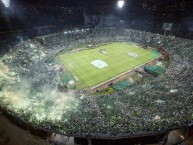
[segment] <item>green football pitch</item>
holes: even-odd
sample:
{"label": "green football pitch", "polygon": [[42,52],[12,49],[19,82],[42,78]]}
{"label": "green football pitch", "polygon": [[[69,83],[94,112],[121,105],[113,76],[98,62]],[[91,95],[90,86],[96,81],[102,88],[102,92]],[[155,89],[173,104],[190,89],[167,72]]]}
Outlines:
{"label": "green football pitch", "polygon": [[[63,65],[77,77],[80,82],[77,86],[80,88],[90,88],[96,86],[117,76],[134,68],[144,64],[149,61],[153,60],[159,57],[160,57],[160,53],[158,51],[150,49],[143,49],[138,46],[133,46],[128,43],[118,42],[98,47],[94,49],[85,50],[78,52],[70,52],[62,53],[58,55],[58,58]],[[100,69],[90,63],[96,60],[101,60],[107,63],[108,65],[107,67]],[[134,57],[127,54],[129,53],[138,54],[138,57]],[[100,50],[104,50],[105,54],[100,52]]]}

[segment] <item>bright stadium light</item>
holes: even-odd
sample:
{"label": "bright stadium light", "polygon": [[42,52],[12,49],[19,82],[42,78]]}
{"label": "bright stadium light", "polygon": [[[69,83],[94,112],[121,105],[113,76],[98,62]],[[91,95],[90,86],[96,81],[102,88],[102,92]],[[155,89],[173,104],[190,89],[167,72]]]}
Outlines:
{"label": "bright stadium light", "polygon": [[118,0],[117,4],[119,8],[122,8],[124,6],[125,2],[124,0]]}
{"label": "bright stadium light", "polygon": [[10,4],[10,0],[1,0],[5,7],[8,8]]}

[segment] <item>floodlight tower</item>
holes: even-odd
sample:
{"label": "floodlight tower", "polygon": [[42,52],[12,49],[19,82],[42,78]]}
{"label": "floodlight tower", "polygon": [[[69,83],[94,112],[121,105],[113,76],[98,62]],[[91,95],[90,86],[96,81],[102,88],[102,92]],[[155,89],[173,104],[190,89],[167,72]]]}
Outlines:
{"label": "floodlight tower", "polygon": [[8,8],[9,8],[10,2],[10,0],[1,0],[5,7]]}
{"label": "floodlight tower", "polygon": [[125,0],[118,0],[117,4],[118,8],[121,8],[119,9],[123,8],[124,4],[125,6]]}
{"label": "floodlight tower", "polygon": [[117,3],[117,7],[119,10],[118,9],[119,21],[119,25],[117,22],[117,26],[119,26],[119,27],[124,25],[124,20],[123,20],[125,16],[124,13],[125,15],[125,10],[127,9],[124,9],[125,4],[126,0],[118,0]]}
{"label": "floodlight tower", "polygon": [[17,34],[15,34],[13,29],[14,27],[11,22],[10,15],[10,10],[11,12],[10,5],[10,0],[1,0],[1,1],[5,7],[6,8],[4,12],[4,15],[8,24],[9,28],[13,34],[14,39],[16,36],[15,35]]}

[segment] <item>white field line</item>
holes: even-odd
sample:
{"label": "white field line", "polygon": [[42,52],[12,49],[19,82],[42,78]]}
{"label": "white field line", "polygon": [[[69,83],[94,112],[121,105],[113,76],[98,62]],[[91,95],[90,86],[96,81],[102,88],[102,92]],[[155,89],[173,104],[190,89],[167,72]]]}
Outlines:
{"label": "white field line", "polygon": [[134,68],[133,69],[123,73],[115,77],[100,84],[91,88],[91,89],[95,89],[101,86],[102,85],[106,84],[108,82],[112,81],[121,76],[125,74],[135,70],[136,69],[141,68],[139,67],[146,65],[144,64],[148,64],[148,63],[161,57],[161,54],[160,56],[149,61],[141,65]]}
{"label": "white field line", "polygon": [[[123,73],[108,80],[104,82],[103,82],[100,84],[91,88],[92,89],[94,89],[99,87],[104,84],[106,84],[108,82],[112,81],[121,76],[134,70],[141,67],[142,66],[149,63],[150,62],[157,59],[161,57],[161,53],[160,56],[149,61],[145,63],[130,70]],[[71,72],[74,76],[75,78],[76,76],[76,75],[72,73],[72,69],[65,64],[58,58],[59,61]],[[74,72],[76,72],[82,80],[83,80],[87,83],[88,87],[91,86],[90,83],[89,84],[86,80],[82,78],[80,74],[75,70]],[[119,46],[113,46],[115,47],[119,47],[120,49],[123,47]]]}
{"label": "white field line", "polygon": [[66,68],[72,73],[74,77],[80,78],[86,82],[88,86],[90,86],[90,82],[89,84],[85,79],[83,79],[79,73],[77,73],[79,72],[74,69],[74,72],[78,74],[80,76],[78,77],[73,73],[72,68],[61,61],[59,57],[58,60],[59,60],[61,64],[63,64],[65,68]]}
{"label": "white field line", "polygon": [[[83,79],[79,73],[77,72],[79,71],[75,71],[79,76],[80,78],[86,82],[88,86],[90,86],[90,82],[89,84],[85,79]],[[75,76],[75,75],[74,74],[74,76]],[[80,81],[80,83],[81,83],[81,82]]]}

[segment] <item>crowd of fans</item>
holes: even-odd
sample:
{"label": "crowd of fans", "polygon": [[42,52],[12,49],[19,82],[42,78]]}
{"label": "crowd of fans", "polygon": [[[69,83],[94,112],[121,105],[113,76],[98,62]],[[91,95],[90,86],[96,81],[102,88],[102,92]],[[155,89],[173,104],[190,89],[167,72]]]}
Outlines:
{"label": "crowd of fans", "polygon": [[[179,127],[186,126],[193,121],[193,68],[192,64],[193,50],[192,52],[193,41],[185,39],[177,38],[173,36],[166,36],[145,32],[126,29],[111,29],[100,29],[90,30],[83,33],[69,34],[57,34],[44,37],[17,45],[13,47],[12,51],[1,58],[0,65],[0,80],[5,80],[0,82],[0,101],[2,108],[8,111],[8,113],[36,127],[64,134],[78,136],[119,137],[131,135],[137,135],[160,132]],[[112,42],[114,41],[122,41],[130,43],[135,43],[155,48],[161,47],[167,51],[170,55],[170,63],[165,73],[158,77],[141,85],[135,83],[131,86],[127,87],[124,91],[118,91],[111,94],[99,95],[81,94],[77,94],[72,91],[61,92],[57,89],[61,82],[59,78],[59,73],[50,67],[47,60],[61,51],[66,51],[70,50],[76,46],[83,44],[95,44],[105,42]]]}

